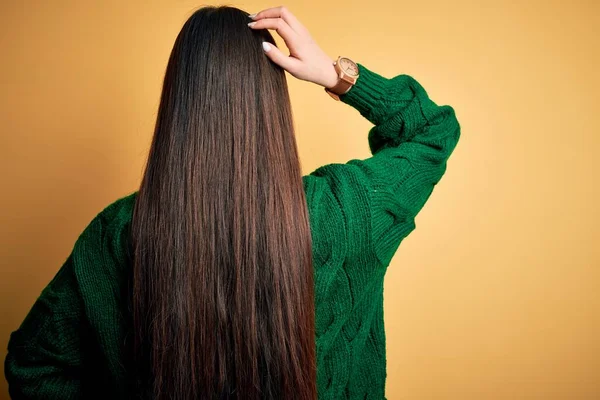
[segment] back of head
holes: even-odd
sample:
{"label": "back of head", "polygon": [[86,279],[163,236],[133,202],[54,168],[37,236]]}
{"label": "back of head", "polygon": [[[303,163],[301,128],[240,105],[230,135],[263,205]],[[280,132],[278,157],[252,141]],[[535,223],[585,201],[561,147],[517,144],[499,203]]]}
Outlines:
{"label": "back of head", "polygon": [[134,259],[132,299],[137,391],[140,398],[316,399],[313,279],[311,237],[285,72],[262,53],[261,41],[275,42],[268,30],[252,30],[247,27],[248,13],[231,6],[199,8],[185,23],[175,42],[166,70],[154,134],[144,175],[137,195],[132,224],[132,238]]}

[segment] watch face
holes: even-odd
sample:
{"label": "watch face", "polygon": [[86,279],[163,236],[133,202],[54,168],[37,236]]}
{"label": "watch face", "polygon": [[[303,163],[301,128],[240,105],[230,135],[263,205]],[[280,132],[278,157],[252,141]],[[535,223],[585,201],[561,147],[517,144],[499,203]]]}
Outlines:
{"label": "watch face", "polygon": [[351,60],[347,58],[343,57],[341,57],[339,61],[339,64],[341,68],[347,75],[355,77],[359,75],[358,65]]}

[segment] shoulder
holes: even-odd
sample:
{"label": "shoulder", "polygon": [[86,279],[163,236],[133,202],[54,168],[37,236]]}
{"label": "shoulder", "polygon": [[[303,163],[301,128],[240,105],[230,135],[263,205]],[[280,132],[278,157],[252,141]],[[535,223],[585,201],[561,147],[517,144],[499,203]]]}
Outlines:
{"label": "shoulder", "polygon": [[91,221],[80,236],[78,241],[83,240],[87,237],[86,233],[89,234],[96,233],[99,227],[103,230],[121,227],[130,223],[136,198],[138,192],[136,191],[125,196],[117,198],[117,199],[103,208]]}
{"label": "shoulder", "polygon": [[119,198],[112,202],[99,212],[95,218],[101,220],[102,223],[108,224],[113,223],[117,220],[129,220],[135,204],[135,200],[137,196],[138,191],[136,191],[125,196]]}
{"label": "shoulder", "polygon": [[137,193],[137,191],[117,199],[103,208],[91,221],[79,236],[73,248],[73,259],[75,271],[78,275],[90,270],[98,270],[99,264],[103,264],[104,269],[115,270],[111,267],[123,267],[128,261],[130,249],[129,234],[133,210]]}

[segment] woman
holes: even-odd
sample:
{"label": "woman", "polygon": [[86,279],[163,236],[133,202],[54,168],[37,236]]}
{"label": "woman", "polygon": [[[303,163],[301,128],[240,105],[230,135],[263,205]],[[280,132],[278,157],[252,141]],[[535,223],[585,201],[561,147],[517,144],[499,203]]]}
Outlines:
{"label": "woman", "polygon": [[[12,333],[4,368],[12,398],[49,399],[97,398],[190,399],[384,399],[386,367],[383,309],[383,282],[386,268],[401,242],[415,227],[414,219],[445,172],[446,163],[459,138],[460,127],[451,106],[437,106],[415,79],[405,74],[388,79],[357,63],[358,77],[340,79],[338,65],[320,49],[297,18],[284,7],[268,8],[252,16],[238,9],[224,6],[200,8],[188,19],[177,38],[167,66],[154,135],[140,190],[109,204],[84,230],[61,269],[41,294],[18,330]],[[296,78],[318,84],[373,123],[368,137],[372,158],[323,166],[302,177],[284,69]],[[277,48],[269,30],[276,30],[291,51],[287,57]]]}

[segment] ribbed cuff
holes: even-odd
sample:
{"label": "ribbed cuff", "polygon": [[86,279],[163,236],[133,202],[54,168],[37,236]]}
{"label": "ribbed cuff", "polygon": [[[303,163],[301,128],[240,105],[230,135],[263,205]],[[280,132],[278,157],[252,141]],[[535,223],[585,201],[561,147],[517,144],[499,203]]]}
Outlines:
{"label": "ribbed cuff", "polygon": [[381,106],[381,102],[386,93],[390,79],[382,76],[370,70],[360,63],[357,63],[359,70],[359,76],[356,82],[348,92],[339,96],[341,101],[355,108],[364,116],[368,116],[373,108]]}

